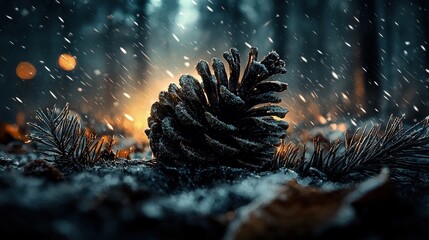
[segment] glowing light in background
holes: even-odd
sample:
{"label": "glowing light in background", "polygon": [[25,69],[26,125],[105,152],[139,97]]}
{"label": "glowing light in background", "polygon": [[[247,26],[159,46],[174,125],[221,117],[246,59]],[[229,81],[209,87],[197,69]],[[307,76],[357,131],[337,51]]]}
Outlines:
{"label": "glowing light in background", "polygon": [[25,80],[29,80],[33,79],[37,72],[35,67],[29,62],[25,61],[23,61],[19,63],[16,68],[16,74],[20,79]]}
{"label": "glowing light in background", "polygon": [[65,70],[66,71],[71,71],[75,69],[77,62],[75,57],[70,54],[64,53],[66,54],[61,54],[58,59],[58,63],[61,69]]}
{"label": "glowing light in background", "polygon": [[153,76],[149,78],[150,85],[148,85],[141,90],[137,90],[135,93],[131,93],[133,98],[124,98],[128,104],[125,104],[122,109],[123,115],[115,117],[109,122],[116,129],[115,124],[119,129],[123,129],[127,133],[133,136],[137,141],[148,142],[148,139],[144,131],[148,128],[147,118],[150,116],[150,110],[153,103],[159,100],[158,98],[161,91],[167,91],[170,83],[174,83],[179,86],[180,75],[189,74],[195,77],[200,81],[199,76],[195,70],[188,69],[188,70],[183,69],[175,73],[176,74],[171,73],[173,76],[165,72],[158,72],[157,76]]}

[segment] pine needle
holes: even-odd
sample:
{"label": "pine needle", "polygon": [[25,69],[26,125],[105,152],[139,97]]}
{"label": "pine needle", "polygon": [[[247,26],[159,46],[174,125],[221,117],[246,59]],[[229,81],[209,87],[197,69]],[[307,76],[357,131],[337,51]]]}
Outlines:
{"label": "pine needle", "polygon": [[95,135],[89,134],[83,129],[80,121],[77,115],[70,115],[68,103],[62,110],[58,110],[55,106],[51,109],[47,109],[45,113],[42,109],[36,110],[36,118],[39,123],[28,123],[33,130],[29,137],[30,139],[38,144],[38,151],[43,154],[54,158],[54,161],[62,170],[77,171],[93,166],[102,160],[101,154],[104,140],[97,140]]}
{"label": "pine needle", "polygon": [[406,130],[403,128],[403,117],[391,117],[388,122],[384,130],[378,124],[368,128],[359,129],[349,138],[346,132],[344,141],[337,140],[331,144],[329,148],[324,148],[320,140],[316,138],[313,143],[314,149],[310,157],[306,157],[308,148],[305,146],[295,145],[291,143],[282,143],[275,156],[276,167],[286,167],[304,175],[310,175],[314,173],[321,174],[330,179],[340,181],[344,180],[359,179],[370,176],[375,175],[384,167],[390,168],[393,177],[400,179],[415,179],[419,177],[410,174],[410,172],[427,171],[429,167],[429,120],[425,119]]}

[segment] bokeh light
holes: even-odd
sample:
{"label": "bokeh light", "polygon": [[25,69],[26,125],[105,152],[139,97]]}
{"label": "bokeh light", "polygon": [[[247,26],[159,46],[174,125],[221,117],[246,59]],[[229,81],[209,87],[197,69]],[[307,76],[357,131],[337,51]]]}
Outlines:
{"label": "bokeh light", "polygon": [[16,68],[16,74],[20,79],[25,80],[30,80],[34,78],[37,72],[35,67],[31,63],[26,61],[23,61],[19,63]]}
{"label": "bokeh light", "polygon": [[76,59],[73,55],[66,53],[65,54],[61,54],[58,59],[58,63],[61,69],[67,71],[71,71],[75,69],[77,63]]}

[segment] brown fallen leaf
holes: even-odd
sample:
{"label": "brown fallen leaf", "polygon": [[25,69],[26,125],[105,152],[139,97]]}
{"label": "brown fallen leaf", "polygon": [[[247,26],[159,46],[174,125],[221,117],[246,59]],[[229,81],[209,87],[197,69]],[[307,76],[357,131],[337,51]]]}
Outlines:
{"label": "brown fallen leaf", "polygon": [[354,216],[353,204],[368,201],[378,200],[389,194],[390,188],[388,173],[386,168],[376,177],[368,180],[354,187],[344,189],[328,191],[314,187],[302,186],[295,180],[290,181],[280,188],[275,197],[267,201],[253,203],[241,209],[237,212],[237,216],[231,223],[228,228],[225,239],[260,239],[301,238],[314,236],[331,226],[336,226],[350,222]]}

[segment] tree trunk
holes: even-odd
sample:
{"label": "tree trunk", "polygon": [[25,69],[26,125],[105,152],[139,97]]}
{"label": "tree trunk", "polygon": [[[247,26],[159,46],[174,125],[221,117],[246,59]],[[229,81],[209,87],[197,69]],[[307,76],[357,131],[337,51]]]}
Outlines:
{"label": "tree trunk", "polygon": [[381,92],[381,84],[379,70],[380,70],[379,57],[379,48],[377,39],[376,14],[375,1],[369,0],[364,0],[361,5],[359,17],[360,25],[360,34],[361,56],[361,61],[365,83],[365,103],[362,103],[366,111],[367,116],[372,116],[378,113],[375,109],[379,109]]}

